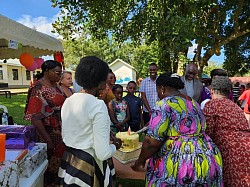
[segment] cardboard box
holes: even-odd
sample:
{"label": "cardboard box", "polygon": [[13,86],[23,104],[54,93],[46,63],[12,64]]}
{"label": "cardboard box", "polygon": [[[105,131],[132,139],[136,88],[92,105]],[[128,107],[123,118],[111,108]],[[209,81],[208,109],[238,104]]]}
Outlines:
{"label": "cardboard box", "polygon": [[120,162],[123,164],[125,164],[131,162],[132,162],[138,159],[139,156],[141,151],[142,144],[140,143],[138,147],[133,151],[125,151],[117,150],[113,156],[115,158]]}
{"label": "cardboard box", "polygon": [[0,125],[0,133],[2,133],[6,134],[6,149],[26,149],[29,145],[29,143],[34,142],[35,142],[36,133],[35,128],[34,126],[30,126],[14,125]]}

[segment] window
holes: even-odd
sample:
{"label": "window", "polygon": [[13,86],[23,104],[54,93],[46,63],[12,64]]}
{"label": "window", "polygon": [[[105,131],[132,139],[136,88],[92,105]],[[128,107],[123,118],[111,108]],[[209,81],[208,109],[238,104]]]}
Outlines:
{"label": "window", "polygon": [[3,72],[2,65],[0,65],[0,80],[3,80]]}
{"label": "window", "polygon": [[31,74],[29,70],[26,70],[26,80],[31,80]]}
{"label": "window", "polygon": [[12,72],[13,80],[18,80],[18,69],[12,69]]}

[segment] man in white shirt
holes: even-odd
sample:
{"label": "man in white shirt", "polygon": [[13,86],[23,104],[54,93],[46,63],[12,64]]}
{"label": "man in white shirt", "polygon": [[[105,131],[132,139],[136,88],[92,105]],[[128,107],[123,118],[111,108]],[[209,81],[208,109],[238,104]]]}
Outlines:
{"label": "man in white shirt", "polygon": [[192,98],[198,102],[200,102],[201,90],[202,92],[203,86],[201,82],[197,77],[198,73],[198,67],[196,64],[192,63],[191,63],[189,64],[188,64],[185,70],[185,72],[184,76],[181,77],[181,80],[184,82],[185,86],[184,88],[180,90],[181,93],[187,95]]}

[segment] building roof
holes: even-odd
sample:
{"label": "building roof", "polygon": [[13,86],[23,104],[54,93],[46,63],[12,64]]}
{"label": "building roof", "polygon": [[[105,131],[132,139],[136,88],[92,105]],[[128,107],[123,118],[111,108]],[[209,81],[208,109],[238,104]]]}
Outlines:
{"label": "building roof", "polygon": [[244,84],[249,83],[250,83],[250,77],[230,77],[230,80],[235,83],[235,82],[246,83]]}
{"label": "building roof", "polygon": [[134,67],[124,61],[120,59],[117,59],[114,61],[110,64],[109,63],[109,67],[110,67],[117,63],[117,62],[121,62],[125,65],[131,68],[131,69],[135,69],[133,70],[137,71]]}

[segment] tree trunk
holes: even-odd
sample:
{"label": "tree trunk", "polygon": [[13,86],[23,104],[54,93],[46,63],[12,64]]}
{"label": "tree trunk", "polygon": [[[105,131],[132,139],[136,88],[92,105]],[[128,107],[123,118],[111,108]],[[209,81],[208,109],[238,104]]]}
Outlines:
{"label": "tree trunk", "polygon": [[165,42],[159,42],[158,47],[159,45],[159,67],[162,72],[167,72],[172,71],[172,67],[171,63],[170,54],[167,49],[168,49],[168,44]]}
{"label": "tree trunk", "polygon": [[178,53],[175,53],[174,55],[173,64],[172,62],[173,71],[171,72],[176,73],[177,72],[179,63],[179,58]]}

